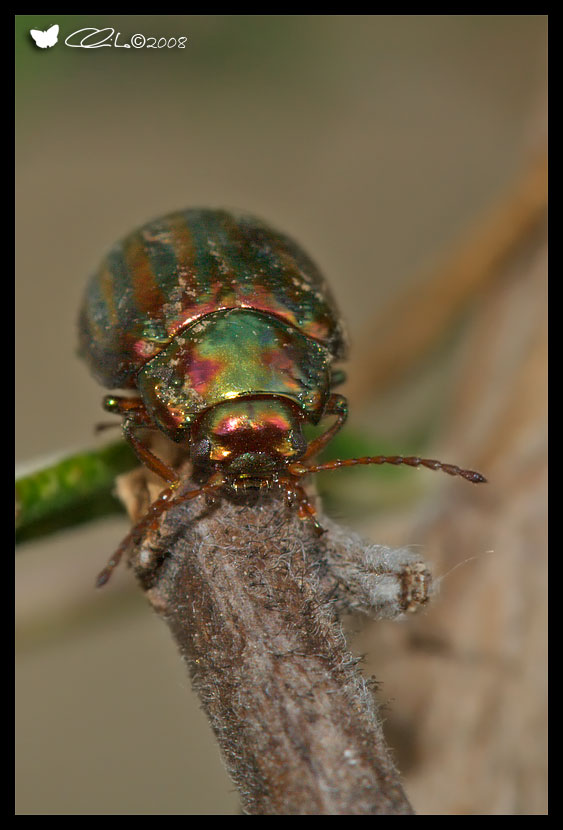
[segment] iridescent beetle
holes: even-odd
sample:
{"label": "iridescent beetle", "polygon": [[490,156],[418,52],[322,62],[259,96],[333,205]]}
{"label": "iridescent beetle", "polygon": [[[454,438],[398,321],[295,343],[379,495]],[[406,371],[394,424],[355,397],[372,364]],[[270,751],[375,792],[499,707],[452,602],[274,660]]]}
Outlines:
{"label": "iridescent beetle", "polygon": [[[80,350],[95,377],[107,388],[136,390],[136,397],[105,396],[104,409],[123,416],[123,432],[141,461],[170,485],[123,541],[98,578],[99,586],[105,583],[131,542],[136,541],[169,506],[205,494],[281,488],[300,515],[322,532],[301,481],[306,474],[359,464],[404,464],[441,470],[476,483],[485,481],[482,474],[430,459],[396,456],[376,456],[311,464],[312,460],[343,426],[347,416],[347,400],[332,390],[343,374],[334,370],[334,363],[346,357],[345,335],[333,298],[317,267],[292,240],[251,216],[206,209],[188,209],[152,221],[125,238],[111,250],[88,285],[79,320]],[[155,456],[136,435],[138,429],[158,429],[175,442],[185,446],[203,485],[180,496],[175,494],[181,480],[175,471]],[[324,416],[336,417],[331,426],[307,445],[302,425],[319,423]]]}

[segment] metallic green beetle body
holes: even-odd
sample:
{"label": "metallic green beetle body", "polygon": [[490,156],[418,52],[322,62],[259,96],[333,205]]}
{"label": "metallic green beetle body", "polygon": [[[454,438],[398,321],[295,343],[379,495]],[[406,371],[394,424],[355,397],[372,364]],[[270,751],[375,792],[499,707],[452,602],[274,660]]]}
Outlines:
{"label": "metallic green beetle body", "polygon": [[327,348],[334,359],[345,357],[345,340],[339,315],[327,285],[314,264],[294,242],[253,217],[216,210],[192,209],[174,213],[149,223],[125,238],[110,251],[89,284],[80,318],[80,348],[95,377],[108,388],[135,388],[137,371],[178,333],[202,317],[226,309],[245,308],[277,317]]}
{"label": "metallic green beetle body", "polygon": [[311,421],[318,421],[325,406],[330,386],[330,370],[331,356],[327,349],[275,317],[248,309],[236,308],[207,315],[183,330],[155,357],[146,363],[138,373],[137,386],[155,423],[174,440],[180,440],[199,413],[226,400],[255,395],[280,395],[293,400]]}
{"label": "metallic green beetle body", "polygon": [[[191,442],[199,417],[212,408],[237,400],[237,412],[241,410],[240,398],[246,400],[246,435],[250,442],[277,420],[284,436],[271,437],[281,466],[304,453],[300,422],[319,423],[331,394],[331,364],[345,355],[345,339],[340,318],[330,291],[315,265],[294,242],[253,217],[216,210],[189,209],[150,222],[115,245],[89,283],[80,318],[80,351],[97,379],[108,388],[137,389],[151,423],[176,442]],[[249,446],[243,454],[252,476],[273,468],[265,448],[253,462]],[[218,461],[219,432],[209,433],[210,446],[206,458],[194,451],[195,462]],[[253,415],[247,415],[251,399],[271,399],[268,408],[253,406]],[[245,467],[239,458],[235,465],[242,476]],[[223,446],[223,469],[229,454]]]}

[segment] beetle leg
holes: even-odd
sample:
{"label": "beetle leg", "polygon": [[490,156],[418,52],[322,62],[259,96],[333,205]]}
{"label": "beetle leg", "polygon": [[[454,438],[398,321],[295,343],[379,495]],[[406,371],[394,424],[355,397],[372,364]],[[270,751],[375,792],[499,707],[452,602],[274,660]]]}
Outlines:
{"label": "beetle leg", "polygon": [[135,429],[144,428],[153,429],[155,428],[140,398],[129,398],[110,395],[104,398],[103,406],[107,411],[122,415],[124,419],[122,426],[124,436],[135,452],[140,461],[150,470],[170,484],[177,486],[180,480],[175,471],[156,456],[140,441],[134,433]]}
{"label": "beetle leg", "polygon": [[298,515],[301,520],[311,523],[315,531],[319,536],[325,533],[325,529],[319,524],[316,518],[316,510],[313,504],[310,502],[307,494],[303,487],[290,479],[282,478],[278,480],[278,485],[284,489],[289,506],[293,507],[297,506]]}
{"label": "beetle leg", "polygon": [[167,465],[149,450],[134,434],[134,430],[145,425],[126,418],[123,423],[123,434],[134,450],[137,456],[149,469],[174,487],[179,484],[180,479],[175,470]]}
{"label": "beetle leg", "polygon": [[348,412],[348,404],[346,398],[341,395],[336,394],[332,394],[327,403],[324,414],[327,415],[336,415],[336,420],[330,428],[315,439],[309,444],[305,453],[299,461],[301,463],[317,454],[333,439],[336,434],[343,426],[347,418]]}
{"label": "beetle leg", "polygon": [[129,397],[110,395],[106,395],[103,400],[102,405],[105,410],[113,414],[117,414],[125,417],[133,413],[137,416],[140,421],[145,420],[148,427],[150,423],[149,417],[142,400],[140,397]]}
{"label": "beetle leg", "polygon": [[95,424],[94,429],[95,434],[97,434],[111,428],[115,428],[121,425],[117,422],[103,422]]}
{"label": "beetle leg", "polygon": [[171,486],[164,491],[152,504],[143,518],[132,529],[122,541],[117,549],[108,562],[106,566],[99,574],[96,581],[96,587],[101,587],[107,583],[113,571],[117,566],[125,553],[131,544],[139,540],[143,534],[158,517],[163,512],[168,508],[172,496],[176,488]]}
{"label": "beetle leg", "polygon": [[178,484],[174,484],[161,493],[159,497],[154,501],[143,518],[136,524],[123,540],[104,568],[97,577],[96,587],[101,587],[108,582],[112,574],[130,545],[140,541],[142,537],[157,521],[162,514],[170,508],[186,501],[191,500],[199,496],[211,493],[223,486],[224,481],[221,475],[213,476],[207,484],[195,490],[191,490],[178,497],[174,498]]}

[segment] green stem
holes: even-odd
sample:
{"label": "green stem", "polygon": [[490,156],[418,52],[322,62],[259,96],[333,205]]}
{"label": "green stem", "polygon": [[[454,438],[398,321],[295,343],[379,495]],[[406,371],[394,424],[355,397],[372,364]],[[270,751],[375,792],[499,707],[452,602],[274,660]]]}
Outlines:
{"label": "green stem", "polygon": [[30,473],[16,479],[16,542],[20,542],[66,528],[96,517],[124,511],[119,502],[112,494],[116,476],[137,466],[138,462],[133,452],[124,442],[120,441],[92,451],[84,451],[65,458],[45,468]]}

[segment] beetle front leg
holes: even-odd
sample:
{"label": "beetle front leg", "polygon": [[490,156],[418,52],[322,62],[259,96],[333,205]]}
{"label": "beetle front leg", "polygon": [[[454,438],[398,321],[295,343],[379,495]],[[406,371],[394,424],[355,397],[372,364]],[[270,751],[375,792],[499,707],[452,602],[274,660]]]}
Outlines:
{"label": "beetle front leg", "polygon": [[309,444],[305,453],[298,463],[300,463],[315,456],[330,442],[343,426],[348,416],[348,404],[347,400],[344,396],[337,394],[332,394],[329,399],[325,408],[324,415],[336,415],[336,420],[329,429],[315,439]]}
{"label": "beetle front leg", "polygon": [[113,572],[131,545],[140,541],[145,533],[155,527],[161,515],[171,508],[202,495],[210,496],[224,486],[223,476],[216,474],[206,484],[199,488],[177,496],[176,491],[177,487],[175,484],[163,491],[160,495],[151,505],[141,520],[136,524],[122,541],[115,553],[111,556],[107,564],[97,577],[96,587],[102,587],[108,582]]}
{"label": "beetle front leg", "polygon": [[124,420],[122,426],[124,436],[135,452],[140,461],[150,470],[174,487],[179,484],[180,479],[174,470],[155,455],[140,441],[134,433],[135,429],[156,429],[141,399],[113,396],[105,396],[103,403],[104,408],[108,411],[122,416]]}
{"label": "beetle front leg", "polygon": [[277,484],[284,490],[288,505],[293,508],[297,506],[298,515],[301,520],[309,522],[313,527],[317,535],[320,536],[324,534],[325,530],[319,523],[316,518],[316,510],[314,506],[310,501],[306,492],[302,486],[291,479],[287,478],[280,478]]}

